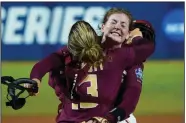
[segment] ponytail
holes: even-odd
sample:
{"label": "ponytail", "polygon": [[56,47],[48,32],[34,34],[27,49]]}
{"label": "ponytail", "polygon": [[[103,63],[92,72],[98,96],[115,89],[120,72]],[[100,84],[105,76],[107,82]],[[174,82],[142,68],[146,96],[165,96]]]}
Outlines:
{"label": "ponytail", "polygon": [[79,59],[77,60],[93,65],[98,65],[103,62],[104,57],[103,55],[103,51],[100,45],[100,42],[98,37],[96,33],[89,23],[88,23],[84,21],[78,21],[72,26],[68,39],[68,48],[71,53],[76,57]]}

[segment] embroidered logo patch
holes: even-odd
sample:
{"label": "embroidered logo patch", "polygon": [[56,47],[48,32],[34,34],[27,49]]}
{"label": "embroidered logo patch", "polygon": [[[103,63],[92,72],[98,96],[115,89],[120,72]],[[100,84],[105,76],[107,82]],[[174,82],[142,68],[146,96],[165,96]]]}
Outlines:
{"label": "embroidered logo patch", "polygon": [[137,82],[138,81],[142,83],[143,77],[143,72],[141,68],[137,68],[136,70],[135,68],[135,73],[137,78]]}

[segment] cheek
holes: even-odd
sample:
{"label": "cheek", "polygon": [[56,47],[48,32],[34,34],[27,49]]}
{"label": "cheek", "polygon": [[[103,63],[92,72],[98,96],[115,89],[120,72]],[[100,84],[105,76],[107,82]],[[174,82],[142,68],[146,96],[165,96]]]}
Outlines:
{"label": "cheek", "polygon": [[110,24],[106,24],[105,27],[107,30],[112,29],[114,26]]}
{"label": "cheek", "polygon": [[123,30],[123,32],[124,36],[130,35],[129,34],[129,30]]}
{"label": "cheek", "polygon": [[103,33],[108,33],[109,31],[109,27],[105,26],[104,30],[103,28]]}

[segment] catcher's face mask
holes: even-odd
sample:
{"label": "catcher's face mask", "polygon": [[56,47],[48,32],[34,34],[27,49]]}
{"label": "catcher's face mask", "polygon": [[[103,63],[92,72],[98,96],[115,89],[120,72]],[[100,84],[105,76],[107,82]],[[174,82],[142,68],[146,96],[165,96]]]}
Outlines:
{"label": "catcher's face mask", "polygon": [[[15,110],[17,110],[21,108],[25,105],[26,101],[27,100],[25,99],[30,96],[25,97],[25,98],[19,98],[19,97],[26,89],[29,92],[36,92],[37,94],[38,90],[37,83],[33,80],[28,79],[26,78],[22,78],[15,80],[13,77],[9,76],[5,76],[1,77],[1,81],[3,85],[4,84],[8,86],[7,92],[8,92],[7,96],[8,102],[6,102],[6,106],[10,106]],[[26,83],[34,85],[31,87],[33,88],[29,88],[29,89],[22,86],[21,85],[21,84],[25,84]],[[16,95],[16,90],[21,90],[17,93]],[[11,100],[8,98],[10,95],[11,99]]]}

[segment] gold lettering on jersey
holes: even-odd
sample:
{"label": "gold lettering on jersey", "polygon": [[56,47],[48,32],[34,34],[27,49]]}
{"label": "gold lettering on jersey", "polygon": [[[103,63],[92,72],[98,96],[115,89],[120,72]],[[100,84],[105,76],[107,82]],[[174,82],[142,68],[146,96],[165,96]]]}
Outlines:
{"label": "gold lettering on jersey", "polygon": [[93,72],[93,67],[92,65],[88,71],[89,72]]}
{"label": "gold lettering on jersey", "polygon": [[81,63],[81,68],[85,67],[86,63],[82,62],[84,63]]}
{"label": "gold lettering on jersey", "polygon": [[[87,88],[87,94],[89,94],[94,97],[98,97],[97,84],[97,76],[94,74],[89,74],[84,80],[84,82],[90,82],[90,86],[88,87]],[[80,108],[93,108],[97,106],[99,104],[95,103],[82,103],[81,101],[80,106]]]}
{"label": "gold lettering on jersey", "polygon": [[[97,79],[97,75],[95,74],[88,74],[86,78],[84,79],[82,83],[84,83],[89,82],[90,84],[89,88],[88,86],[87,89],[87,94],[89,94],[94,97],[98,97],[98,92]],[[85,108],[83,109],[89,108],[93,108],[97,106],[98,104],[97,103],[87,102],[80,102],[79,105],[80,103],[80,108]],[[72,109],[77,110],[78,110],[78,104],[76,104],[72,103]]]}
{"label": "gold lettering on jersey", "polygon": [[72,103],[72,109],[74,110],[78,110],[79,108],[78,109],[78,104]]}
{"label": "gold lettering on jersey", "polygon": [[87,103],[81,102],[80,104],[80,108],[93,108],[97,106],[99,104],[95,103]]}
{"label": "gold lettering on jersey", "polygon": [[94,67],[94,71],[97,71],[97,67],[95,65]]}
{"label": "gold lettering on jersey", "polygon": [[100,70],[103,70],[103,64],[101,62],[100,66]]}
{"label": "gold lettering on jersey", "polygon": [[90,87],[87,87],[87,94],[89,94],[94,97],[98,97],[97,84],[97,76],[94,74],[90,74],[85,78],[84,82],[90,82]]}

